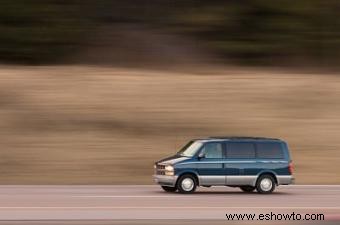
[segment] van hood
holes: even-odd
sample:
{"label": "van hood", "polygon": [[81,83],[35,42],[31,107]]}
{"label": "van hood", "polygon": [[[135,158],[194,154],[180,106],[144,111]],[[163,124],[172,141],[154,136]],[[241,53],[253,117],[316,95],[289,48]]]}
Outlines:
{"label": "van hood", "polygon": [[156,162],[158,164],[171,164],[171,165],[184,161],[189,159],[188,157],[184,157],[179,155],[174,155],[163,159]]}

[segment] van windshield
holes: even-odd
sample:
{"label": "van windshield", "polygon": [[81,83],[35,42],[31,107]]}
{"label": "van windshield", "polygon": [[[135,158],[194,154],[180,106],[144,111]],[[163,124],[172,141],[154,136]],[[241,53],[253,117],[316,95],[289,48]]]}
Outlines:
{"label": "van windshield", "polygon": [[198,141],[191,141],[185,145],[177,154],[181,156],[188,157],[193,157],[200,148],[202,145],[202,143]]}

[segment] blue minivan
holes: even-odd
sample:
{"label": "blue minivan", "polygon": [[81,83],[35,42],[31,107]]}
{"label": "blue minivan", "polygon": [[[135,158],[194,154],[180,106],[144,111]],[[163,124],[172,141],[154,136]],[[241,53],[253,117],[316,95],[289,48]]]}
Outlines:
{"label": "blue minivan", "polygon": [[273,192],[276,186],[292,184],[294,180],[293,175],[293,167],[287,144],[282,140],[270,138],[248,137],[214,137],[210,138],[193,140],[188,143],[175,155],[161,160],[155,163],[154,167],[155,171],[154,178],[155,182],[160,185],[167,192],[174,192],[178,190],[181,193],[191,193],[195,191],[198,186],[208,187],[215,186],[223,186],[238,187],[245,192],[252,192],[256,189],[258,193],[264,194]]}

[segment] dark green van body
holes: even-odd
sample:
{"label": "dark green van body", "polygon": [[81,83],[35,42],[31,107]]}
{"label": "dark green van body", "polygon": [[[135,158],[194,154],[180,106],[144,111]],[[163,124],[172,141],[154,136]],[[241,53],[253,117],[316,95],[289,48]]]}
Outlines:
{"label": "dark green van body", "polygon": [[154,178],[155,182],[163,186],[175,187],[177,182],[178,178],[185,174],[190,174],[196,178],[198,186],[250,186],[255,187],[259,177],[266,174],[271,175],[275,180],[276,185],[287,185],[293,183],[292,166],[287,144],[283,141],[278,139],[246,137],[217,137],[212,138],[192,140],[179,152],[175,155],[161,160],[155,163],[155,173]]}

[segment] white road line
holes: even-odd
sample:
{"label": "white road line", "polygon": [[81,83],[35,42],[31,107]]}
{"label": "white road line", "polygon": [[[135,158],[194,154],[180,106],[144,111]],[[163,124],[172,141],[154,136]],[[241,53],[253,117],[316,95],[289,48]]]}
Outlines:
{"label": "white road line", "polygon": [[[157,185],[141,185],[137,184],[135,185],[0,185],[0,189],[5,188],[5,189],[10,188],[56,188],[60,189],[71,188],[82,188],[86,189],[91,188],[138,188],[145,187],[143,188],[156,187],[160,187]],[[283,186],[288,188],[293,187],[336,187],[340,188],[340,184],[291,184],[293,185]]]}
{"label": "white road line", "polygon": [[190,197],[188,198],[198,197],[196,196],[188,196],[170,195],[172,196],[166,195],[152,196],[144,195],[146,196],[140,195],[133,195],[125,196],[107,195],[100,195],[96,196],[72,196],[70,197],[77,198],[185,198]]}
{"label": "white road line", "polygon": [[[202,198],[203,196],[198,192],[197,194],[193,195],[165,195],[167,194],[161,195],[144,195],[146,196],[140,195],[74,195],[70,197],[75,198]],[[204,198],[223,197],[228,197],[231,195],[228,195],[227,191],[225,196],[218,195],[214,195],[214,193],[210,193],[212,194],[210,195],[204,195]],[[327,192],[337,192],[337,190],[327,190]],[[204,192],[203,194],[207,193],[209,194],[209,192]]]}
{"label": "white road line", "polygon": [[285,186],[285,188],[289,188],[300,187],[335,187],[340,188],[340,185],[336,184],[329,184],[331,185],[323,184],[314,185],[312,184],[307,184],[305,185],[293,185]]}
{"label": "white road line", "polygon": [[335,210],[340,209],[340,206],[330,207],[306,207],[300,206],[294,207],[239,207],[223,207],[215,206],[217,207],[211,206],[212,207],[200,206],[147,206],[143,206],[139,207],[135,206],[125,206],[127,207],[121,206],[64,206],[66,207],[60,206],[23,206],[21,207],[12,206],[8,207],[0,207],[0,211],[2,209],[222,209],[226,210],[241,209],[291,209],[319,209],[317,210],[324,209],[333,209]]}

